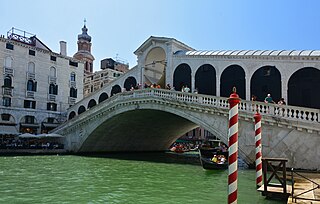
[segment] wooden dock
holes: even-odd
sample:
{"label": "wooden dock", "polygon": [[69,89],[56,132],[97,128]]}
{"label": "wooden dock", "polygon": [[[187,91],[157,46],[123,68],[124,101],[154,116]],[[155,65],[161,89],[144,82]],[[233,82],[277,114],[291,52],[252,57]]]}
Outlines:
{"label": "wooden dock", "polygon": [[294,176],[295,183],[294,184],[294,198],[290,195],[288,199],[287,204],[320,204],[320,190],[319,185],[314,184],[316,183],[320,184],[320,174],[318,173],[301,173],[301,174],[315,182],[314,183],[310,181],[304,178],[300,177]]}

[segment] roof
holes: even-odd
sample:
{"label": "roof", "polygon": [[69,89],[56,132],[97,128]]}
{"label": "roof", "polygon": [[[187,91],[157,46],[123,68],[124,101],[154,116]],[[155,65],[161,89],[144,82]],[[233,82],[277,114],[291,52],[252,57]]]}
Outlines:
{"label": "roof", "polygon": [[163,37],[150,36],[144,43],[141,44],[139,48],[135,51],[134,50],[134,54],[138,55],[138,52],[146,50],[148,47],[152,45],[152,41],[161,42],[165,43],[168,42],[173,42],[177,45],[183,49],[190,50],[194,50],[194,49],[185,44],[180,41],[177,40],[173,38]]}
{"label": "roof", "polygon": [[180,52],[176,53],[177,55],[198,56],[320,56],[320,50],[211,50],[207,51],[192,51]]}

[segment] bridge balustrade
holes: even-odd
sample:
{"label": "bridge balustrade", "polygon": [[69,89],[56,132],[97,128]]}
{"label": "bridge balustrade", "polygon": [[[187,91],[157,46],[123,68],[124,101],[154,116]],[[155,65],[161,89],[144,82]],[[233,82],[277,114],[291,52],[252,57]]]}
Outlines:
{"label": "bridge balustrade", "polygon": [[[107,103],[112,101],[113,102],[124,100],[129,98],[133,98],[137,99],[141,98],[152,97],[165,99],[178,101],[191,104],[197,105],[201,105],[210,107],[214,107],[222,109],[228,109],[229,105],[228,98],[222,97],[205,95],[201,94],[189,93],[168,90],[162,89],[141,89],[143,90],[138,90],[119,93],[103,102]],[[320,109],[315,109],[300,107],[285,105],[269,104],[262,102],[241,100],[239,107],[240,112],[252,113],[259,112],[264,115],[274,116],[275,117],[298,121],[311,122],[320,122],[319,115]]]}

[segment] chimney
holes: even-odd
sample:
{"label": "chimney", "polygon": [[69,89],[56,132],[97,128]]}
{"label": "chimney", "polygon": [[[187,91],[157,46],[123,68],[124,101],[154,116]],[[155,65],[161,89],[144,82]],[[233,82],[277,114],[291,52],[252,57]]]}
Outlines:
{"label": "chimney", "polygon": [[67,48],[66,47],[67,43],[64,41],[60,41],[60,54],[64,56],[67,56]]}

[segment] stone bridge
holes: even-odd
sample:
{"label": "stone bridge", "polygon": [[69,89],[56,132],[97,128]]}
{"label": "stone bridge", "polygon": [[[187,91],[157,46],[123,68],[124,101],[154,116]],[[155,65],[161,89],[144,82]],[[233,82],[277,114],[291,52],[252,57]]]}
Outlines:
{"label": "stone bridge", "polygon": [[[161,89],[145,89],[119,93],[107,99],[76,116],[57,128],[54,132],[65,136],[65,145],[68,150],[76,153],[97,152],[132,151],[164,151],[180,136],[196,127],[201,126],[221,139],[224,143],[228,144],[227,134],[228,130],[228,103],[227,98],[207,95],[186,93]],[[289,159],[288,167],[320,170],[320,150],[319,146],[320,142],[319,109],[315,109],[290,106],[282,106],[242,100],[239,106],[239,156],[248,163],[254,163],[255,159],[254,124],[253,115],[258,110],[262,115],[262,152],[264,157],[284,157]]]}

